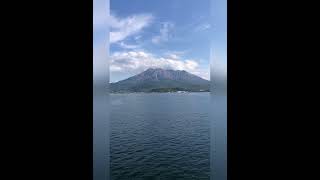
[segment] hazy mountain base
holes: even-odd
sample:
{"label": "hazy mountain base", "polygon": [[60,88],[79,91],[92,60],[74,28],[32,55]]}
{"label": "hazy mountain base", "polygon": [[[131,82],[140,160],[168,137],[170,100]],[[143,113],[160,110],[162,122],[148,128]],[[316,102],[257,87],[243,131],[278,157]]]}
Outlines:
{"label": "hazy mountain base", "polygon": [[177,81],[167,80],[163,80],[159,81],[156,81],[146,82],[134,84],[111,84],[110,87],[110,92],[113,93],[121,93],[140,92],[175,92],[179,91],[194,92],[208,92],[210,91],[209,84],[197,85],[190,84]]}

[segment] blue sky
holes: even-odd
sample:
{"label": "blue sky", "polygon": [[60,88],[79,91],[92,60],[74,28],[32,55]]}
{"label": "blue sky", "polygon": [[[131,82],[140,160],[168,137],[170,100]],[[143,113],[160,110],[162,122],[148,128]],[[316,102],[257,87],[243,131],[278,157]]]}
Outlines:
{"label": "blue sky", "polygon": [[99,24],[99,20],[104,21],[109,25],[109,55],[110,81],[115,82],[126,78],[141,72],[150,67],[159,67],[167,69],[185,70],[202,77],[206,79],[210,79],[210,50],[214,49],[216,55],[225,65],[226,63],[226,4],[226,0],[110,0],[110,8],[109,17],[105,18],[101,17],[101,7],[94,8],[94,50],[97,49],[98,45],[104,37],[106,28],[96,28]]}

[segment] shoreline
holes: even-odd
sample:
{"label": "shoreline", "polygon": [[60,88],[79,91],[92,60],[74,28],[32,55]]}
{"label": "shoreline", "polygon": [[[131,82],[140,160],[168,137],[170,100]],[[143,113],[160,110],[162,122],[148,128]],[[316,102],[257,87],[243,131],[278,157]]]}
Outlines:
{"label": "shoreline", "polygon": [[210,93],[210,91],[193,91],[195,92],[189,91],[191,92],[109,92],[109,94],[183,94],[198,93]]}

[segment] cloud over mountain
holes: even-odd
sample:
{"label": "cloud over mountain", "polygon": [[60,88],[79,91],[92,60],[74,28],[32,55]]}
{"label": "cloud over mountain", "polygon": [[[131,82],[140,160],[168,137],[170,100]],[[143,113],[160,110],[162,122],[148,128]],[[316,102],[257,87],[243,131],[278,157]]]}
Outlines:
{"label": "cloud over mountain", "polygon": [[199,64],[197,61],[190,59],[176,59],[179,57],[172,55],[175,58],[165,57],[157,57],[150,53],[142,51],[131,51],[127,52],[116,52],[111,55],[110,60],[110,72],[125,73],[136,74],[141,72],[149,68],[159,68],[177,70],[185,70],[192,73],[197,75],[205,79],[209,79],[209,70],[201,69]]}

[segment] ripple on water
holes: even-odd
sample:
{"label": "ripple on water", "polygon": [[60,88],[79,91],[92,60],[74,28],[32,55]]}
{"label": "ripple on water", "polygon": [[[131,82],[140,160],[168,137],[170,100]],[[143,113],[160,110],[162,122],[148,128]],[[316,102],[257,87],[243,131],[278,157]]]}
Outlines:
{"label": "ripple on water", "polygon": [[209,179],[210,168],[209,163],[209,150],[210,146],[209,137],[209,119],[208,121],[209,94],[185,95],[174,96],[171,94],[148,94],[140,95],[131,94],[129,95],[123,95],[111,96],[114,103],[111,110],[111,176],[113,180],[122,179],[132,179],[136,180],[141,179],[181,179],[185,180],[192,179]]}

